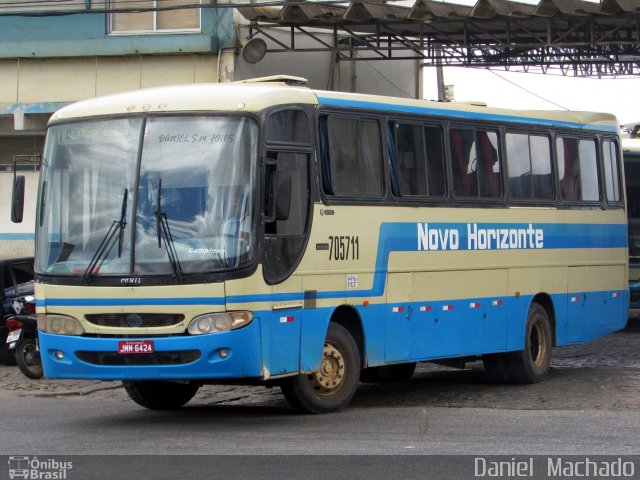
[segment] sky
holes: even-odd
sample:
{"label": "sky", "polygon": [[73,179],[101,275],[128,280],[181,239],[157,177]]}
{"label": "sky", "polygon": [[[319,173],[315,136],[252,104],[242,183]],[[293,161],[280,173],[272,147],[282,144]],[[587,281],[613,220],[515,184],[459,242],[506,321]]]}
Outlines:
{"label": "sky", "polygon": [[[510,72],[503,70],[476,69],[457,67],[444,67],[444,83],[454,86],[455,101],[480,101],[494,107],[524,109],[562,109],[595,111],[612,113],[617,116],[620,124],[640,123],[640,98],[637,93],[640,92],[640,77],[624,76],[613,79],[609,78],[603,79],[575,77],[565,77],[558,73],[552,74]],[[437,87],[435,69],[426,67],[424,71],[424,99],[437,99]],[[473,6],[478,0],[446,0],[450,2]],[[522,3],[538,4],[541,0],[518,0]],[[587,0],[598,4],[600,0]]]}

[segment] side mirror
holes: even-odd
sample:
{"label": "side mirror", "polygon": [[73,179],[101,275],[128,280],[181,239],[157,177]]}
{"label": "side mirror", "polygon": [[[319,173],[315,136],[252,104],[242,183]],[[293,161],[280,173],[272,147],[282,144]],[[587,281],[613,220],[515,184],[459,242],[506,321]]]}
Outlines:
{"label": "side mirror", "polygon": [[16,223],[21,223],[23,219],[24,206],[25,184],[25,176],[14,176],[12,195],[11,222]]}
{"label": "side mirror", "polygon": [[281,171],[277,172],[276,201],[275,205],[276,209],[276,214],[275,216],[276,220],[286,220],[289,218],[291,199],[291,174],[288,172]]}

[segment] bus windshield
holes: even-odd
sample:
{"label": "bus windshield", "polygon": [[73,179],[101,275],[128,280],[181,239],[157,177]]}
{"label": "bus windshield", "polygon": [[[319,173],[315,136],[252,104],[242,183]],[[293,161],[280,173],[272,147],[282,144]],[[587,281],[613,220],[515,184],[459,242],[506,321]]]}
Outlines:
{"label": "bus windshield", "polygon": [[629,251],[630,257],[640,257],[640,155],[626,154],[624,163],[627,203],[629,241]]}
{"label": "bus windshield", "polygon": [[245,117],[201,116],[114,119],[52,126],[48,133],[41,177],[36,268],[39,273],[80,276],[85,279],[101,276],[200,274],[240,268],[250,262],[253,256],[254,234],[254,213],[258,128],[255,122]]}

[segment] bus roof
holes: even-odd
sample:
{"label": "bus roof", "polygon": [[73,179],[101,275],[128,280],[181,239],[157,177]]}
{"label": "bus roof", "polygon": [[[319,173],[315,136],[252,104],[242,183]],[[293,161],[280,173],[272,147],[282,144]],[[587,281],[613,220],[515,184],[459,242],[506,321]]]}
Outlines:
{"label": "bus roof", "polygon": [[49,121],[54,122],[77,118],[134,113],[185,112],[256,112],[272,106],[290,104],[307,104],[334,107],[347,107],[369,111],[381,111],[433,115],[457,119],[474,119],[513,123],[562,127],[614,132],[618,132],[618,123],[614,115],[605,113],[566,111],[516,110],[500,109],[463,103],[441,102],[371,95],[313,90],[299,84],[303,82],[290,82],[287,77],[277,77],[218,84],[197,84],[157,87],[99,97],[78,102],[63,108],[54,114]]}

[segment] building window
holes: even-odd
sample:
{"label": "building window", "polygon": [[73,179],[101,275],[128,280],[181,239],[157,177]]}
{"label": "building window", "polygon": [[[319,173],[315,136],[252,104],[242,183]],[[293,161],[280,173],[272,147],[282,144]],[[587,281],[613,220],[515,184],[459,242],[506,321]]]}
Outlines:
{"label": "building window", "polygon": [[152,9],[148,11],[128,12],[123,11],[110,13],[109,18],[110,33],[121,34],[133,34],[187,32],[200,32],[201,24],[201,8],[177,8],[202,2],[199,0],[147,0],[141,1],[137,0],[111,1],[110,9],[126,9],[137,10]]}

